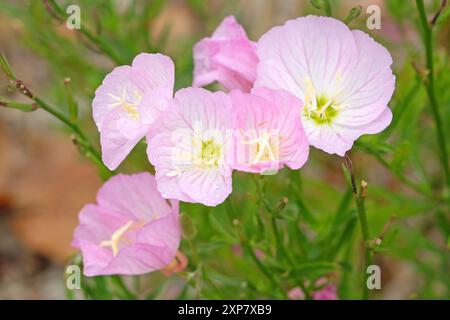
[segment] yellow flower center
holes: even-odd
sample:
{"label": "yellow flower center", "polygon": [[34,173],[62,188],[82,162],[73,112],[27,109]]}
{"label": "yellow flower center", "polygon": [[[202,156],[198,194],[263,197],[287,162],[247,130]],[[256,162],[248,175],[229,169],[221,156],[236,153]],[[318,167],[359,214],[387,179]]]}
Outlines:
{"label": "yellow flower center", "polygon": [[255,145],[256,154],[251,164],[256,164],[260,162],[275,161],[279,161],[279,136],[270,134],[268,131],[262,131],[261,135],[259,138],[246,141],[245,144]]}
{"label": "yellow flower center", "polygon": [[134,222],[130,220],[124,225],[115,231],[111,236],[110,240],[106,240],[101,242],[100,245],[102,247],[111,247],[111,248],[113,252],[113,256],[117,255],[119,251],[119,247],[120,243],[124,240],[124,234],[132,227],[133,223]]}
{"label": "yellow flower center", "polygon": [[305,81],[306,87],[304,102],[303,114],[306,118],[314,121],[318,125],[323,125],[325,124],[330,125],[335,118],[339,112],[339,106],[335,102],[333,98],[325,94],[318,94],[315,89],[310,80]]}
{"label": "yellow flower center", "polygon": [[[132,118],[135,120],[139,120],[139,113],[137,109],[137,107],[140,102],[142,98],[138,91],[136,90],[133,91],[133,95],[132,96],[128,96],[126,87],[124,85],[122,95],[119,97],[111,93],[107,94],[112,98],[116,101],[116,102],[109,105],[109,106],[114,107],[121,106],[130,116]],[[134,102],[129,101],[134,99]]]}

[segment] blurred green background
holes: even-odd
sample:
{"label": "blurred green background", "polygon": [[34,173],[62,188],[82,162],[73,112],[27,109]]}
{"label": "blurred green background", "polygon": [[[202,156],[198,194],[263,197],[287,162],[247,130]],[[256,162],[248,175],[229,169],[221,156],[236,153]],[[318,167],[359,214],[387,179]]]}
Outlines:
{"label": "blurred green background", "polygon": [[[225,203],[215,208],[186,204],[182,205],[185,234],[181,250],[189,257],[189,265],[183,274],[165,277],[157,273],[124,280],[134,298],[284,298],[289,290],[301,284],[311,289],[316,280],[324,277],[337,286],[340,299],[360,298],[362,293],[362,269],[363,247],[355,206],[341,167],[342,159],[312,148],[307,166],[298,171],[283,170],[276,175],[263,177],[235,172],[233,176],[233,193]],[[370,184],[366,202],[370,232],[374,241],[375,263],[381,267],[382,289],[371,292],[371,297],[377,299],[450,299],[450,197],[439,156],[436,129],[424,84],[427,76],[425,53],[417,9],[414,1],[387,0],[349,1],[331,1],[334,17],[343,20],[354,6],[361,5],[362,13],[348,26],[367,32],[388,48],[394,59],[393,69],[397,78],[395,94],[390,104],[394,114],[392,125],[380,135],[362,137],[350,153],[358,182],[363,179]],[[90,103],[95,90],[115,65],[129,64],[139,52],[160,52],[171,56],[176,65],[176,89],[190,86],[192,79],[192,47],[201,37],[209,36],[225,16],[233,14],[255,41],[268,29],[289,19],[308,14],[325,14],[305,0],[204,0],[146,0],[50,1],[2,0],[0,6],[0,52],[6,56],[19,79],[23,80],[34,93],[66,114],[69,77],[71,91],[79,107],[78,122],[98,148],[98,137],[92,120]],[[104,298],[123,298],[124,294],[111,276],[83,280],[84,292],[64,292],[64,265],[73,261],[74,252],[69,245],[72,232],[77,222],[77,213],[84,203],[92,201],[101,182],[93,165],[83,157],[71,143],[70,132],[59,123],[40,110],[28,114],[0,108],[0,298],[63,298],[67,297]],[[450,7],[446,5],[433,28],[434,43],[433,56],[436,93],[446,138],[450,136]],[[145,143],[141,142],[119,169],[123,172],[152,171],[145,154]],[[83,31],[67,29],[62,15],[69,4],[79,5]],[[368,5],[381,7],[381,30],[367,30]],[[2,74],[0,78],[0,96],[15,101],[26,101],[19,94],[8,89],[8,79]],[[424,1],[430,19],[439,9],[441,1]],[[281,208],[276,222],[279,234],[274,233],[269,208]],[[251,252],[257,253],[257,258],[275,280],[276,286],[258,267]],[[275,244],[278,235],[286,253]],[[209,90],[221,89],[213,84]]]}

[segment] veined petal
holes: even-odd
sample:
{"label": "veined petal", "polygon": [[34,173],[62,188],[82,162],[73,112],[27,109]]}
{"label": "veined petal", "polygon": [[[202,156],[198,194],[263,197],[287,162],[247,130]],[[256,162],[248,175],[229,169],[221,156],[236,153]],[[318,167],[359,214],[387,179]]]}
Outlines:
{"label": "veined petal", "polygon": [[[225,198],[215,198],[217,194],[229,194],[231,186],[231,171],[227,158],[230,152],[233,133],[232,107],[228,96],[221,92],[212,93],[206,90],[198,88],[187,88],[177,92],[173,102],[151,129],[148,139],[148,147],[147,151],[150,162],[155,166],[158,188],[164,196],[190,202],[198,202],[208,205],[216,205]],[[230,182],[219,186],[223,189],[217,191],[208,187],[211,182],[211,176],[224,179]]]}
{"label": "veined petal", "polygon": [[143,53],[135,57],[132,66],[121,66],[114,69],[110,74],[106,76],[101,86],[97,89],[93,103],[93,115],[101,136],[102,154],[105,164],[112,170],[116,169],[141,138],[146,135],[149,126],[167,106],[172,98],[174,79],[174,65],[169,57],[159,54],[149,54]]}
{"label": "veined petal", "polygon": [[163,199],[157,189],[155,178],[148,173],[138,173],[140,174],[129,175],[119,174],[112,177],[100,189],[97,194],[97,202],[101,207],[114,212],[120,212],[127,215],[129,221],[131,219],[138,221],[152,220],[163,217],[171,212],[172,209],[164,198]]}
{"label": "veined petal", "polygon": [[267,171],[275,171],[287,165],[294,169],[298,169],[306,162],[309,151],[309,146],[298,115],[301,108],[301,100],[284,91],[260,88],[252,91],[252,95],[233,90],[230,94],[233,104],[236,123],[237,149],[237,160],[234,165],[236,169],[244,171],[261,173]]}
{"label": "veined petal", "polygon": [[249,40],[242,26],[237,23],[234,17],[230,16],[225,18],[210,38],[204,38],[195,45],[193,50],[194,56],[194,75],[193,86],[204,86],[216,81],[220,83],[229,90],[238,89],[249,92],[256,78],[256,67],[258,60],[255,43]]}
{"label": "veined petal", "polygon": [[109,179],[99,191],[97,197],[98,205],[86,205],[79,214],[80,223],[75,231],[72,244],[81,249],[84,263],[84,274],[88,276],[112,274],[141,274],[164,268],[173,260],[177,252],[181,236],[181,232],[178,220],[178,202],[173,200],[169,202],[164,199],[157,190],[154,177],[147,173],[128,175],[119,174]]}
{"label": "veined petal", "polygon": [[258,53],[260,62],[258,66],[255,87],[266,87],[286,90],[303,100],[304,107],[300,115],[310,144],[329,153],[345,154],[360,135],[378,132],[380,128],[388,126],[389,115],[385,110],[394,90],[395,80],[391,69],[392,59],[388,51],[366,34],[360,31],[352,31],[344,24],[336,19],[325,17],[308,16],[289,21],[283,26],[272,28],[258,41]]}

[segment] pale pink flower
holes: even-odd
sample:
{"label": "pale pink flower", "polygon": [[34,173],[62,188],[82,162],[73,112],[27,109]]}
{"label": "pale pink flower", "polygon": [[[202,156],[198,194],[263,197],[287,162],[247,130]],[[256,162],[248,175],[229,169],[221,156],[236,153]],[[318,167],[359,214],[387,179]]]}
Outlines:
{"label": "pale pink flower", "polygon": [[147,152],[150,161],[155,168],[158,189],[165,198],[172,198],[187,202],[201,203],[210,206],[214,206],[223,202],[232,191],[231,180],[232,169],[226,157],[230,154],[233,132],[232,104],[228,96],[222,92],[213,93],[201,88],[186,88],[177,92],[173,101],[154,125],[147,138],[148,144]]}
{"label": "pale pink flower", "polygon": [[338,300],[337,292],[336,288],[333,284],[329,284],[317,291],[313,292],[312,297],[313,295],[313,300]]}
{"label": "pale pink flower", "polygon": [[[318,290],[313,291],[312,294],[312,299],[315,300],[339,300],[336,288],[334,284],[329,284]],[[287,294],[289,299],[292,300],[303,300],[305,299],[305,295],[303,291],[300,287],[295,287],[290,290],[289,290]],[[323,280],[326,281],[325,277],[316,282],[316,285]]]}
{"label": "pale pink flower", "polygon": [[333,18],[325,17],[307,16],[286,22],[283,26],[274,27],[261,37],[258,43],[258,55],[261,62],[258,66],[255,87],[266,87],[287,90],[303,100],[304,107],[301,113],[302,122],[310,144],[331,154],[335,153],[342,156],[352,147],[354,141],[364,134],[375,134],[385,129],[391,121],[393,115],[387,105],[392,95],[396,80],[391,69],[392,59],[388,51],[365,33],[357,30],[352,31],[343,23]]}
{"label": "pale pink flower", "polygon": [[159,54],[150,54],[142,53],[135,57],[131,66],[119,66],[106,76],[102,84],[96,91],[92,105],[94,119],[100,133],[103,163],[113,171],[120,164],[134,147],[147,133],[151,124],[165,108],[172,98],[174,82],[174,66],[172,61],[169,57]]}
{"label": "pale pink flower", "polygon": [[276,171],[286,165],[292,169],[298,169],[303,166],[309,155],[309,145],[299,117],[302,107],[302,103],[299,99],[285,91],[260,88],[252,91],[252,94],[243,93],[237,90],[232,91],[230,95],[233,105],[235,117],[235,125],[237,141],[236,153],[237,155],[234,168],[238,170],[257,173]]}
{"label": "pale pink flower", "polygon": [[245,31],[242,26],[238,24],[233,16],[228,16],[222,22],[211,37],[203,39],[195,45],[193,51],[195,67],[193,86],[204,86],[216,81],[223,85],[227,90],[238,89],[247,92],[251,89],[256,78],[256,68],[258,61],[256,53],[256,44],[248,39]]}
{"label": "pale pink flower", "polygon": [[165,268],[173,262],[178,249],[181,237],[181,231],[178,220],[178,201],[166,201],[157,190],[155,178],[150,173],[139,173],[141,174],[129,175],[119,174],[111,178],[102,186],[97,195],[97,204],[89,204],[83,207],[79,214],[79,224],[75,231],[72,246],[80,248],[83,257],[84,275],[89,276],[115,274],[141,274]]}
{"label": "pale pink flower", "polygon": [[305,295],[303,291],[300,287],[295,287],[290,290],[289,290],[287,295],[290,300],[303,300],[305,299]]}

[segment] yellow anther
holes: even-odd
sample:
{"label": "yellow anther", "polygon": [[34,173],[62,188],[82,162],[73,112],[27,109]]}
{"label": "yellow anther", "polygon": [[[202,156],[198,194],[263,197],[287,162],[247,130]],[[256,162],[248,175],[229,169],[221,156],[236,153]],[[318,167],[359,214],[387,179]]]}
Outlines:
{"label": "yellow anther", "polygon": [[[262,160],[266,160],[262,158],[268,155],[270,161],[272,161],[276,160],[270,141],[272,137],[269,132],[263,131],[261,137],[256,139],[250,140],[243,142],[246,144],[256,144],[257,152],[257,156],[256,154],[255,158],[252,163],[255,164]],[[267,154],[266,152],[267,149]]]}
{"label": "yellow anther", "polygon": [[115,231],[112,235],[110,240],[106,240],[101,242],[100,245],[102,247],[111,247],[111,248],[113,252],[113,256],[117,255],[119,251],[119,244],[122,239],[123,235],[128,231],[133,224],[133,221],[130,220],[130,221],[126,223],[126,224]]}
{"label": "yellow anther", "polygon": [[137,120],[139,117],[139,113],[137,110],[137,106],[141,100],[142,98],[138,91],[134,90],[133,94],[136,101],[138,102],[132,103],[128,101],[129,96],[128,96],[126,87],[124,85],[122,95],[119,97],[111,93],[107,94],[112,98],[117,101],[108,106],[113,107],[122,106],[123,108],[132,118]]}

